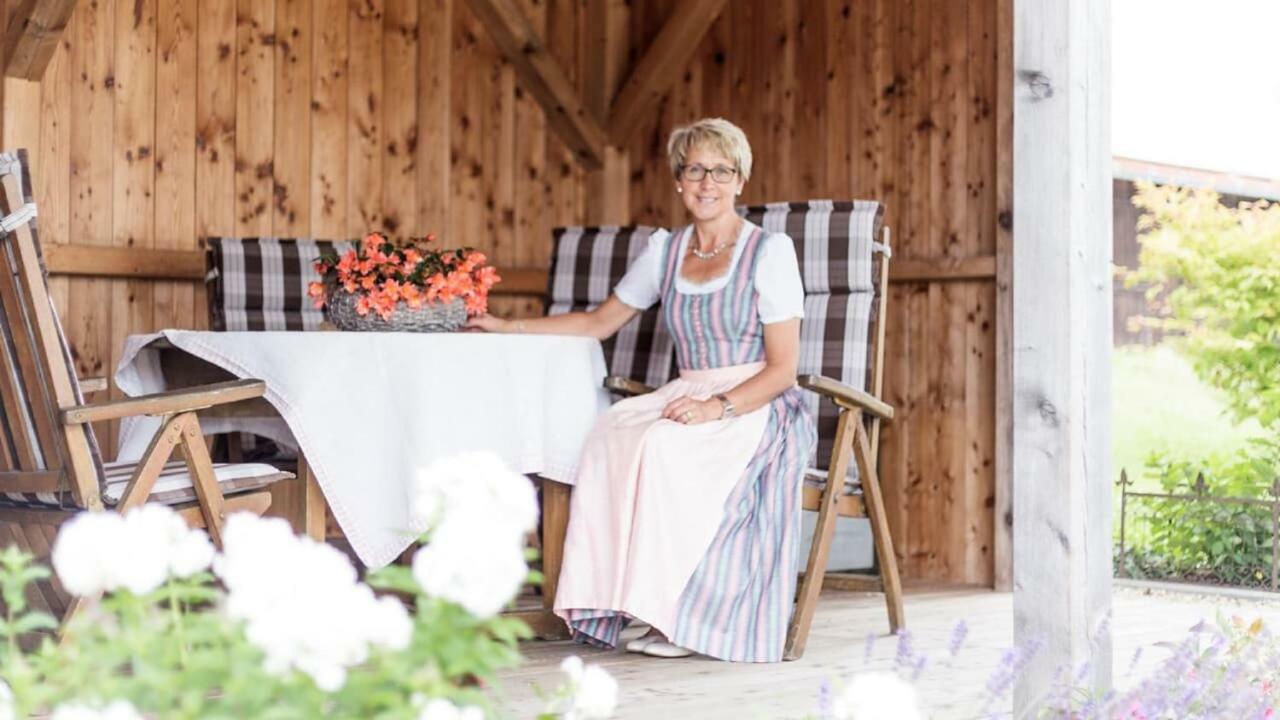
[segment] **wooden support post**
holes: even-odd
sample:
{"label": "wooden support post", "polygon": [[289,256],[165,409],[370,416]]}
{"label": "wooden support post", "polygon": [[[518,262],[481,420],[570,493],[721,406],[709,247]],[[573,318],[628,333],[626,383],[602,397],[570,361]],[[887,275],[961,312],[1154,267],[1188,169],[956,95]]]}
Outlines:
{"label": "wooden support post", "polygon": [[[627,59],[629,8],[625,0],[587,0],[587,60],[584,66],[584,103],[602,126],[608,119],[612,103],[621,83]],[[601,169],[590,171],[587,180],[588,186],[599,190],[598,201],[588,204],[587,223],[607,225],[625,225],[631,222],[629,195],[630,161],[629,152],[623,147],[605,146]]]}
{"label": "wooden support post", "polygon": [[1110,381],[1111,321],[1111,195],[1109,109],[1110,16],[1108,0],[1015,0],[1013,7],[1013,243],[1012,247],[1013,339],[1012,449],[1014,533],[1013,554],[1015,643],[1022,647],[1041,644],[1018,682],[1013,716],[1024,716],[1050,691],[1056,671],[1064,671],[1068,679],[1085,666],[1090,694],[1100,696],[1111,683],[1111,642],[1104,621],[1111,603]]}
{"label": "wooden support post", "polygon": [[996,180],[996,251],[995,264],[996,300],[996,421],[995,426],[993,555],[994,571],[994,586],[997,591],[1007,592],[1013,590],[1012,549],[1013,542],[1012,509],[1013,484],[1012,449],[1012,341],[1013,329],[1012,276],[1013,114],[1013,0],[997,0],[997,9]]}
{"label": "wooden support post", "polygon": [[[699,46],[703,37],[718,17],[726,4],[725,0],[699,0],[677,4],[665,25],[646,51],[643,57],[634,67],[612,106],[608,126],[608,134],[614,144],[623,145],[645,120],[688,66]],[[764,48],[756,48],[745,52],[764,52]]]}

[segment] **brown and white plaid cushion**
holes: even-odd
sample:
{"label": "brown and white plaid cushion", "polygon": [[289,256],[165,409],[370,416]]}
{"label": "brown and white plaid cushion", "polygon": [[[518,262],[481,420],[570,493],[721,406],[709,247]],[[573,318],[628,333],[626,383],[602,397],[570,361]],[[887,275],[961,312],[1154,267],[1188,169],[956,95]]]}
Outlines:
{"label": "brown and white plaid cushion", "polygon": [[211,330],[222,331],[314,330],[323,322],[323,314],[307,295],[308,284],[319,279],[313,265],[322,253],[330,251],[341,253],[354,246],[352,242],[295,238],[234,238],[212,237],[208,239],[207,263]]}
{"label": "brown and white plaid cushion", "polygon": [[[883,216],[883,204],[867,201],[812,200],[798,203],[776,203],[740,208],[738,212],[767,231],[786,233],[795,243],[805,294],[798,373],[825,375],[864,391],[870,386],[872,319],[875,315],[879,293],[879,262],[890,250],[879,242]],[[809,400],[818,420],[819,443],[815,465],[825,469],[829,464],[839,408],[810,392]],[[856,467],[850,463],[850,473],[856,473]]]}
{"label": "brown and white plaid cushion", "polygon": [[[658,229],[645,226],[620,227],[612,226],[590,227],[573,226],[553,230],[554,246],[549,281],[549,315],[594,308],[607,299],[630,265],[645,249],[650,238]],[[643,312],[629,322],[613,337],[603,343],[606,361],[610,374],[627,377],[652,386],[662,385],[672,378],[675,372],[674,342],[661,319],[660,307],[656,306]]]}

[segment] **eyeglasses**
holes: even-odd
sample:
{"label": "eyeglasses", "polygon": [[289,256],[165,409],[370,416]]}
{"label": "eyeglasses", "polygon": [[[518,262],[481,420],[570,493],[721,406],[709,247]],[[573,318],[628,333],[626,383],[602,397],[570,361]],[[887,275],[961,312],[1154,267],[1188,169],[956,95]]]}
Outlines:
{"label": "eyeglasses", "polygon": [[680,166],[680,179],[691,182],[700,182],[709,174],[716,183],[724,184],[730,182],[738,172],[736,168],[719,165],[709,169],[699,164]]}

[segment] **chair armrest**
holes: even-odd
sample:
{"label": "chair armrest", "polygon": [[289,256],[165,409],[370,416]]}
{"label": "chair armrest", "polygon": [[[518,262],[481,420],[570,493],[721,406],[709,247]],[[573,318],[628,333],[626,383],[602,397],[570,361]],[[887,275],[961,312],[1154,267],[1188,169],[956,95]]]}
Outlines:
{"label": "chair armrest", "polygon": [[641,395],[653,392],[654,388],[629,378],[620,376],[611,376],[606,377],[603,383],[604,387],[614,392],[628,396],[634,396]]}
{"label": "chair armrest", "polygon": [[80,378],[78,382],[81,392],[87,394],[97,392],[106,391],[109,387],[107,378],[101,377],[99,378]]}
{"label": "chair armrest", "polygon": [[131,398],[81,405],[62,409],[62,417],[64,425],[74,425],[140,415],[165,415],[202,409],[264,396],[266,384],[260,380],[246,379],[170,391]]}
{"label": "chair armrest", "polygon": [[888,421],[894,417],[894,408],[871,395],[841,382],[824,376],[814,375],[800,375],[797,383],[802,387],[813,391],[830,399],[838,405],[843,407],[865,411]]}

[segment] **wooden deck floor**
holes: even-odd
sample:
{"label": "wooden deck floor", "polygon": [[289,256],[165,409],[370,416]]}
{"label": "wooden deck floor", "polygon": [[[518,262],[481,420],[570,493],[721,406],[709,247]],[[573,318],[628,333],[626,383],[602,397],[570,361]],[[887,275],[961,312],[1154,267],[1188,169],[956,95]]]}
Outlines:
{"label": "wooden deck floor", "polygon": [[[759,665],[730,664],[699,657],[676,660],[661,660],[619,651],[601,651],[568,642],[532,642],[523,647],[527,663],[501,677],[506,718],[533,718],[543,707],[535,688],[551,689],[559,684],[558,663],[572,653],[605,667],[620,683],[620,706],[616,718],[705,719],[800,718],[816,715],[818,691],[824,679],[849,675],[867,669],[892,670],[898,641],[888,635],[883,603],[880,595],[824,591],[805,658],[797,662]],[[995,712],[1008,713],[1008,702],[986,707],[985,686],[1004,649],[1012,645],[1012,599],[1010,594],[971,589],[909,589],[905,610],[915,649],[930,656],[918,684],[932,719],[988,718]],[[1217,611],[1249,618],[1263,616],[1271,627],[1280,627],[1280,601],[1263,602],[1117,587],[1113,605],[1116,681],[1121,688],[1152,669],[1168,652],[1153,643],[1180,639],[1201,618],[1212,620]],[[969,625],[968,638],[955,661],[947,659],[949,637],[961,618]],[[868,633],[876,633],[869,663],[866,659]],[[1130,672],[1131,660],[1139,647],[1145,648],[1140,661]]]}

